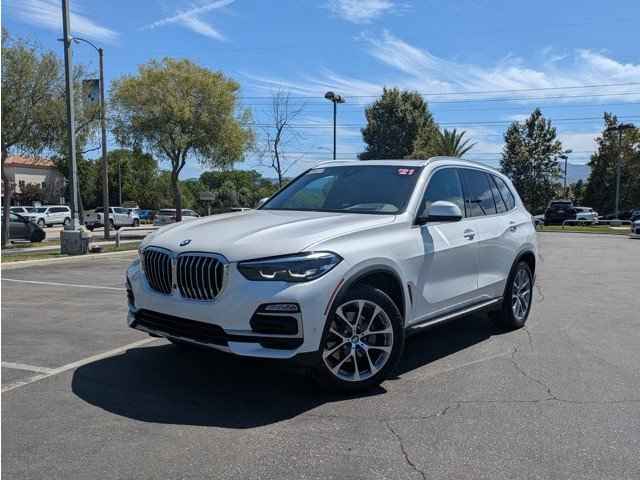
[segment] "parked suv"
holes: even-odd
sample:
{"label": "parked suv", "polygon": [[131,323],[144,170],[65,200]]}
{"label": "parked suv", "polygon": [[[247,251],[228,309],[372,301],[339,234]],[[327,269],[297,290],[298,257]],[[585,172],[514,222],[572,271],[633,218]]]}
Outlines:
{"label": "parked suv", "polygon": [[[109,207],[109,213],[108,217],[111,228],[118,229],[124,226],[138,227],[140,223],[140,219],[137,213],[132,209],[117,207]],[[104,209],[103,207],[98,207],[88,214],[85,219],[85,226],[92,231],[98,227],[104,227],[105,222]]]}
{"label": "parked suv", "polygon": [[476,163],[453,158],[440,157],[421,161],[404,160],[329,162],[304,172],[255,210],[218,215],[165,226],[147,237],[127,272],[128,324],[136,329],[167,338],[178,346],[197,344],[242,356],[298,360],[311,367],[315,377],[326,386],[346,390],[358,390],[376,385],[391,373],[402,355],[406,336],[431,325],[486,309],[504,328],[523,327],[531,309],[536,263],[536,236],[533,223],[509,179],[496,171]]}
{"label": "parked suv", "polygon": [[576,211],[571,200],[554,200],[549,203],[544,215],[544,225],[561,224],[566,220],[576,220]]}
{"label": "parked suv", "polygon": [[[154,219],[154,225],[159,226],[170,224],[176,222],[176,209],[160,209]],[[197,219],[200,216],[195,211],[188,209],[182,209],[182,221],[188,221]]]}
{"label": "parked suv", "polygon": [[71,219],[71,211],[69,206],[61,205],[56,205],[52,206],[35,207],[32,212],[24,215],[27,218],[41,227],[50,226],[57,224],[66,225],[70,223]]}

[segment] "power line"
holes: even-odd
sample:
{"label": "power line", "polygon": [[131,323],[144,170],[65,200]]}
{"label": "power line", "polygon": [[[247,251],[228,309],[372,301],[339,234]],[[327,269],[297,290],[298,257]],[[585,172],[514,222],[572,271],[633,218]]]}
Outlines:
{"label": "power line", "polygon": [[[519,89],[505,89],[495,90],[473,91],[441,92],[417,92],[423,96],[443,96],[462,95],[485,94],[508,93],[543,91],[566,90],[593,88],[603,88],[625,86],[633,86],[640,85],[640,82],[626,82],[624,83],[598,84],[584,85],[577,85],[557,87],[542,87]],[[245,99],[272,99],[272,96],[244,96],[238,98]],[[349,98],[375,98],[381,95],[349,95]],[[301,96],[290,96],[290,98],[309,99],[316,99],[321,98],[321,95],[315,96]]]}
{"label": "power line", "polygon": [[[438,122],[438,125],[443,126],[465,126],[469,127],[478,126],[488,126],[509,125],[515,122],[513,121],[496,120],[494,121],[481,121],[459,122]],[[549,119],[552,123],[565,122],[584,122],[601,121],[602,117],[583,117],[565,118]],[[290,128],[333,128],[333,124],[311,123],[305,124],[290,124]],[[363,128],[365,125],[361,123],[355,124],[337,124],[337,128]],[[620,119],[633,119],[640,118],[640,115],[625,115],[617,117]],[[263,128],[277,128],[270,124],[260,124],[256,123],[251,126]]]}
{"label": "power line", "polygon": [[[429,105],[436,104],[478,103],[485,102],[526,102],[534,100],[559,100],[581,98],[593,98],[619,96],[636,95],[640,96],[640,91],[623,92],[600,94],[576,95],[545,96],[523,97],[478,98],[474,99],[450,100],[436,100],[427,102]],[[341,109],[348,108],[359,108],[369,106],[370,102],[360,103],[349,102],[349,99],[355,97],[346,97],[347,102],[341,106]],[[325,105],[325,102],[306,102],[297,105],[304,106],[314,106]],[[262,104],[241,104],[242,106],[263,107],[271,107],[272,103],[266,103]]]}

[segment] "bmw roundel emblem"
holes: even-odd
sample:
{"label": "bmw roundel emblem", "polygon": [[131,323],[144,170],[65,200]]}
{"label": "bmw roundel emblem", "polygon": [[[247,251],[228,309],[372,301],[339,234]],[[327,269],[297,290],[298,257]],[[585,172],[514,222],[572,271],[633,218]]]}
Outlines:
{"label": "bmw roundel emblem", "polygon": [[186,240],[182,240],[179,244],[179,246],[183,247],[189,245],[191,243],[191,239],[184,239]]}

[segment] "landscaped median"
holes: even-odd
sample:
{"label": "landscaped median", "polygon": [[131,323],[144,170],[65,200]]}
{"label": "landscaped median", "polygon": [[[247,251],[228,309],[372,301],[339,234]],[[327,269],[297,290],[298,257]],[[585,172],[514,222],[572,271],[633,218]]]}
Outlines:
{"label": "landscaped median", "polygon": [[560,225],[549,225],[545,226],[539,225],[536,230],[543,232],[562,232],[566,233],[568,232],[579,233],[600,234],[623,235],[628,235],[632,232],[629,226],[623,227],[611,227],[607,225],[587,225],[585,226],[569,225],[564,226]]}
{"label": "landscaped median", "polygon": [[68,258],[99,256],[104,253],[136,250],[141,242],[130,242],[117,247],[114,245],[103,245],[101,253],[91,253],[78,256],[64,255],[60,253],[59,249],[39,252],[24,252],[5,255],[4,249],[1,260],[2,264],[20,262],[20,261],[43,260],[49,259]]}

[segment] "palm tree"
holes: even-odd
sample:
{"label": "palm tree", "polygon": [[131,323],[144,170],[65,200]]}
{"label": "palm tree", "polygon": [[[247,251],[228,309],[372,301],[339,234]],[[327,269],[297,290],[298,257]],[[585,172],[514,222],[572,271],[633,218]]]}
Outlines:
{"label": "palm tree", "polygon": [[451,131],[444,129],[443,131],[439,131],[434,143],[434,155],[441,156],[446,156],[461,157],[474,147],[475,143],[469,144],[470,140],[468,139],[463,141],[463,138],[466,132],[462,130],[459,134],[455,128]]}

